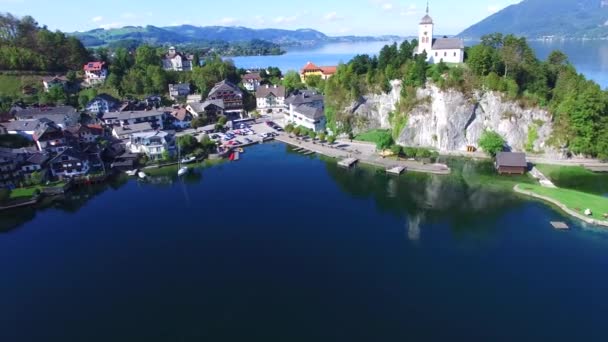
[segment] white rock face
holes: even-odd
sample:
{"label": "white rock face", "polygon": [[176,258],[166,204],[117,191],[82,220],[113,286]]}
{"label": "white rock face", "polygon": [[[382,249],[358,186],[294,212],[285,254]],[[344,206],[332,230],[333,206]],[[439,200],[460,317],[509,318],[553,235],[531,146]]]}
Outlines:
{"label": "white rock face", "polygon": [[[552,117],[547,111],[537,108],[523,110],[518,103],[504,100],[500,94],[495,92],[478,92],[471,98],[457,91],[452,90],[444,91],[435,86],[430,85],[425,89],[419,89],[417,95],[424,103],[415,108],[409,113],[407,125],[401,133],[397,143],[406,146],[432,147],[442,151],[466,151],[468,146],[478,147],[478,141],[485,130],[492,130],[502,135],[513,150],[523,151],[528,140],[528,134],[531,127],[536,127],[538,135],[534,145],[534,151],[554,152],[547,144],[552,131]],[[400,97],[401,83],[394,80],[391,94],[366,96],[365,102],[354,109],[355,116],[362,117],[366,125],[359,129],[390,128],[389,113],[395,110]]]}

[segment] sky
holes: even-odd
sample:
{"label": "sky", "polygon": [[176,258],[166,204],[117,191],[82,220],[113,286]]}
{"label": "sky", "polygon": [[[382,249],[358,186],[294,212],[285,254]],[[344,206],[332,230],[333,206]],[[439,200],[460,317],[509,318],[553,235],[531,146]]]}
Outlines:
{"label": "sky", "polygon": [[[417,23],[424,14],[427,0],[291,0],[271,2],[244,0],[200,0],[196,1],[138,0],[100,0],[96,1],[70,0],[0,0],[0,12],[8,12],[18,16],[31,15],[42,25],[68,32],[89,30],[96,28],[105,28],[152,25],[157,26],[171,26],[185,24],[200,26],[242,26],[254,28],[283,28],[287,29],[312,28],[330,35],[382,35],[387,34],[403,36],[415,35],[417,31]],[[521,0],[430,0],[430,13],[436,23],[436,34],[457,34],[469,26],[497,11]]]}

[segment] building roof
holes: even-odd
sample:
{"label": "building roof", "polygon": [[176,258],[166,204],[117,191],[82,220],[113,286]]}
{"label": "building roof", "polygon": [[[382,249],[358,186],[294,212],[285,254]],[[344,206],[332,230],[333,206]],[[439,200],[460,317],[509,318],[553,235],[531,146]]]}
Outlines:
{"label": "building roof", "polygon": [[36,141],[40,140],[45,134],[50,133],[61,133],[63,132],[61,128],[56,123],[45,118],[40,120],[33,135],[33,139]]}
{"label": "building roof", "polygon": [[268,85],[260,87],[256,90],[256,97],[259,98],[265,98],[272,94],[276,97],[280,98],[284,98],[286,94],[286,90],[284,86],[271,86]]}
{"label": "building roof", "polygon": [[233,92],[238,94],[242,94],[242,91],[234,84],[227,80],[223,80],[222,82],[216,83],[209,93],[208,97],[213,97],[216,93],[221,92]]}
{"label": "building roof", "polygon": [[294,111],[299,114],[305,116],[310,119],[315,120],[319,119],[325,116],[324,111],[322,108],[312,106],[305,104],[303,104],[298,106],[294,107]]}
{"label": "building roof", "polygon": [[84,65],[84,70],[87,71],[100,71],[104,68],[105,64],[105,62],[90,62]]}
{"label": "building roof", "polygon": [[321,66],[321,71],[326,75],[332,75],[336,73],[337,71],[337,66]]}
{"label": "building roof", "polygon": [[94,135],[102,135],[103,133],[103,129],[104,128],[99,125],[88,125],[76,124],[65,128],[65,131],[75,135],[80,133],[83,132],[87,132]]}
{"label": "building roof", "polygon": [[117,118],[120,120],[127,120],[140,118],[144,118],[156,116],[161,116],[165,114],[165,111],[157,110],[151,110],[147,111],[139,111],[121,112],[117,113]]}
{"label": "building roof", "polygon": [[144,123],[139,123],[130,125],[120,126],[116,127],[113,129],[116,135],[120,136],[128,134],[132,134],[144,132],[153,131],[154,130],[150,123],[146,122]]}
{"label": "building roof", "polygon": [[177,108],[173,108],[175,109],[171,112],[171,116],[175,118],[175,119],[179,121],[183,121],[187,118],[189,113],[185,107],[181,107]]}
{"label": "building roof", "polygon": [[42,165],[48,161],[48,156],[42,153],[33,153],[26,161],[26,163],[31,164],[38,165]]}
{"label": "building roof", "polygon": [[527,167],[526,153],[503,152],[499,152],[496,157],[496,162],[498,167]]}
{"label": "building roof", "polygon": [[66,82],[68,81],[66,77],[64,76],[57,75],[55,76],[46,76],[42,77],[42,81],[48,83],[57,81],[60,82]]}
{"label": "building roof", "polygon": [[120,101],[112,96],[108,94],[103,93],[98,95],[89,102],[90,103],[95,101],[102,100],[112,103],[119,103]]}
{"label": "building roof", "polygon": [[181,89],[188,89],[189,92],[190,90],[190,84],[188,83],[180,83],[176,84],[169,84],[169,88],[170,90]]}
{"label": "building roof", "polygon": [[67,156],[74,159],[81,160],[86,160],[87,158],[86,154],[85,154],[74,148],[69,148],[64,151],[60,153],[50,160],[49,163],[54,163],[57,161],[61,162],[61,157],[66,156]]}
{"label": "building roof", "polygon": [[210,106],[215,106],[221,109],[225,108],[224,102],[221,98],[216,100],[206,100],[205,102],[201,103],[190,103],[189,105],[192,109],[194,112],[199,113],[203,112]]}
{"label": "building roof", "polygon": [[132,134],[132,137],[135,138],[146,139],[154,137],[159,137],[164,139],[167,140],[166,138],[171,135],[169,132],[163,131],[150,131],[146,132],[140,132]]}
{"label": "building roof", "polygon": [[433,40],[432,50],[445,50],[464,49],[464,43],[462,39],[456,38],[439,38]]}
{"label": "building roof", "polygon": [[248,73],[242,76],[242,80],[255,80],[260,81],[262,80],[262,76],[261,78],[260,73]]}
{"label": "building roof", "polygon": [[27,131],[34,131],[38,125],[39,124],[39,120],[16,120],[18,121],[13,121],[7,122],[0,124],[2,126],[8,131],[14,131],[18,132]]}
{"label": "building roof", "polygon": [[433,20],[428,13],[421,19],[420,24],[423,25],[433,24]]}
{"label": "building roof", "polygon": [[324,101],[324,96],[317,93],[313,91],[304,90],[293,94],[286,99],[286,103],[296,106],[303,104],[307,104],[321,101]]}
{"label": "building roof", "polygon": [[40,107],[30,107],[23,109],[13,109],[15,116],[19,119],[34,119],[42,117],[46,117],[56,115],[72,115],[78,112],[74,107],[68,106],[58,106],[54,107],[46,106],[42,106]]}
{"label": "building roof", "polygon": [[310,72],[321,72],[326,75],[330,75],[335,74],[337,70],[337,66],[318,66],[313,63],[309,61],[301,70],[301,74],[304,74]]}

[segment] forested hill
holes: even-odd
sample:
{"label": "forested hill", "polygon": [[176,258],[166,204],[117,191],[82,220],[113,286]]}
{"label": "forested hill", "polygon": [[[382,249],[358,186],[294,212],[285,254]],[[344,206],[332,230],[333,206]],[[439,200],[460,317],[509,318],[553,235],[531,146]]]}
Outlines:
{"label": "forested hill", "polygon": [[10,14],[0,15],[0,70],[58,71],[79,70],[89,60],[89,53],[78,39],[74,37],[70,37],[60,31],[52,32],[44,27],[40,27],[32,17],[28,16],[19,19]]}
{"label": "forested hill", "polygon": [[344,42],[386,40],[390,37],[357,37],[353,36],[335,37],[328,36],[318,31],[310,29],[287,30],[281,29],[254,29],[242,27],[226,27],[216,26],[202,27],[187,25],[164,27],[148,26],[142,27],[128,26],[123,28],[107,29],[97,29],[85,32],[76,32],[71,34],[77,37],[87,46],[92,47],[105,45],[124,40],[135,40],[141,43],[156,45],[163,44],[183,44],[196,43],[202,41],[222,41],[231,43],[258,40],[262,40],[285,46],[313,45],[332,42]]}
{"label": "forested hill", "polygon": [[478,38],[484,35],[499,32],[521,36],[534,39],[545,36],[553,36],[569,38],[608,38],[608,0],[524,0],[520,3],[508,7],[496,13],[462,32],[459,36],[467,38]]}

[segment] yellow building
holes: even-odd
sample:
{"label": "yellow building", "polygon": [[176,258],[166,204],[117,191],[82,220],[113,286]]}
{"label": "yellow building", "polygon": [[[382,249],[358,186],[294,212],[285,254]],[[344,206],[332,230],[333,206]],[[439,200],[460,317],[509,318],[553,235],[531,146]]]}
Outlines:
{"label": "yellow building", "polygon": [[318,75],[324,80],[326,80],[336,73],[337,70],[337,66],[322,66],[320,67],[309,61],[301,70],[300,75],[302,82],[306,82],[306,79],[311,76]]}

